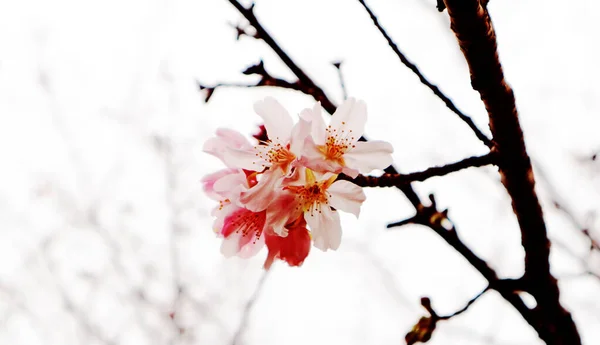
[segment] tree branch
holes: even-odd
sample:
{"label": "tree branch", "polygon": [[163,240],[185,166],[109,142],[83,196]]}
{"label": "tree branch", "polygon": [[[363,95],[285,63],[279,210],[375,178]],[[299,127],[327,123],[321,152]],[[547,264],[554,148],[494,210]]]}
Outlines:
{"label": "tree branch", "polygon": [[254,14],[254,4],[247,9],[236,0],[228,0],[249,22],[256,30],[256,34],[255,37],[261,39],[271,47],[271,48],[298,79],[300,83],[313,90],[310,94],[314,94],[316,99],[321,102],[322,106],[328,111],[336,108],[326,95],[324,91],[314,83],[312,79],[295,63],[279,45],[260,23]]}
{"label": "tree branch", "polygon": [[489,284],[488,286],[466,303],[464,307],[449,315],[441,316],[432,308],[430,299],[426,297],[422,298],[421,303],[424,308],[430,313],[431,317],[437,321],[442,320],[448,320],[467,311],[469,307],[473,304],[491,288]]}
{"label": "tree branch", "polygon": [[418,181],[424,181],[432,177],[442,176],[465,169],[473,167],[479,167],[494,164],[495,160],[495,154],[491,152],[485,155],[470,157],[457,162],[448,164],[443,166],[429,168],[423,171],[406,174],[384,174],[378,177],[372,176],[358,175],[355,179],[343,174],[339,175],[338,179],[350,181],[362,187],[398,187]]}
{"label": "tree branch", "polygon": [[[509,289],[501,288],[502,284],[496,273],[488,264],[469,249],[460,239],[454,226],[449,229],[444,227],[444,221],[450,222],[447,217],[447,210],[438,211],[432,194],[430,195],[431,205],[427,206],[423,205],[419,197],[411,186],[411,184],[397,187],[404,193],[415,208],[417,214],[407,222],[421,224],[428,227],[441,237],[470,263],[489,283],[497,291],[526,319],[533,319],[533,311],[528,308],[517,293]],[[282,50],[269,35],[256,18],[252,12],[252,8],[246,9],[235,0],[229,0],[255,28],[258,34],[253,36],[259,39],[263,39],[280,57],[292,71],[299,68]],[[303,85],[300,91],[311,95],[315,100],[320,101],[323,108],[331,114],[335,113],[336,107],[326,96],[306,74],[293,72],[298,78],[298,84]],[[397,175],[398,171],[391,165],[384,172]],[[393,227],[392,223],[388,227]]]}
{"label": "tree branch", "polygon": [[209,86],[198,82],[199,90],[205,90],[206,93],[205,98],[205,102],[208,102],[216,89],[223,87],[248,88],[267,86],[271,86],[296,90],[312,96],[311,92],[315,91],[298,81],[292,82],[271,76],[266,70],[264,66],[264,62],[261,60],[260,62],[247,68],[242,73],[246,75],[258,75],[262,77],[258,82],[245,84],[243,83],[219,83]]}
{"label": "tree branch", "polygon": [[342,61],[337,61],[331,64],[337,69],[340,85],[342,92],[343,98],[344,100],[348,98],[348,94],[346,88],[342,71],[341,70]]}
{"label": "tree branch", "polygon": [[459,110],[450,98],[445,95],[438,87],[427,80],[415,64],[408,60],[408,59],[400,50],[397,45],[388,34],[379,22],[378,18],[376,17],[374,13],[365,2],[364,0],[358,0],[368,13],[374,24],[403,64],[413,72],[419,79],[421,83],[429,88],[437,97],[443,101],[447,108],[453,112],[464,122],[468,125],[480,141],[490,148],[493,146],[492,141],[484,134],[480,131],[471,118]]}
{"label": "tree branch", "polygon": [[[298,83],[303,85],[301,91],[311,95],[315,100],[319,101],[324,109],[332,115],[338,107],[326,96],[322,89],[316,85],[312,79],[305,73],[302,70],[283,50],[268,33],[255,16],[253,12],[253,6],[246,8],[240,4],[237,0],[228,0],[250,23],[256,29],[257,33],[255,37],[261,39],[270,46],[291,71],[295,74],[298,79]],[[414,207],[418,207],[421,203],[419,197],[411,186],[407,185],[399,188],[405,195]],[[392,165],[384,170],[388,173],[399,173]],[[367,141],[366,137],[362,136],[360,140]]]}
{"label": "tree branch", "polygon": [[530,160],[526,150],[516,108],[514,95],[512,90],[505,81],[501,65],[498,58],[495,34],[488,12],[481,5],[479,0],[445,0],[452,28],[469,66],[473,88],[479,92],[488,112],[491,129],[499,156],[499,168],[503,183],[512,200],[512,205],[521,229],[523,246],[525,250],[525,277],[530,293],[536,298],[539,321],[528,320],[547,344],[581,344],[580,336],[569,312],[562,307],[559,301],[559,291],[556,280],[551,274],[549,262],[550,246],[542,211],[535,190],[535,182]]}

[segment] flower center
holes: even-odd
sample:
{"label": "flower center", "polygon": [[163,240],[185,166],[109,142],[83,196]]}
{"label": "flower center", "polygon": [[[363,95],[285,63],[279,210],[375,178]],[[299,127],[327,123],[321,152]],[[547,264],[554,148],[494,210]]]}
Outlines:
{"label": "flower center", "polygon": [[329,160],[336,161],[342,164],[344,163],[343,156],[346,151],[350,148],[356,147],[352,144],[355,140],[355,137],[350,135],[352,135],[352,130],[347,131],[343,129],[338,130],[329,126],[326,128],[327,138],[325,144],[319,147],[319,149],[325,156]]}
{"label": "flower center", "polygon": [[266,218],[266,211],[258,212],[253,212],[246,209],[240,209],[225,219],[224,225],[222,233],[224,237],[227,237],[233,233],[241,233],[243,237],[254,236],[254,243],[262,234]]}
{"label": "flower center", "polygon": [[271,141],[267,141],[265,145],[254,146],[257,151],[256,156],[260,159],[268,163],[272,166],[280,167],[284,172],[287,172],[289,165],[297,158],[290,150],[290,145],[288,144],[284,146],[280,143],[274,143]]}
{"label": "flower center", "polygon": [[309,212],[312,214],[316,211],[321,213],[321,205],[327,205],[328,203],[327,193],[326,192],[322,182],[320,183],[316,183],[312,185],[306,186],[290,186],[286,188],[296,194],[296,197],[298,201],[297,209],[302,210],[302,212]]}

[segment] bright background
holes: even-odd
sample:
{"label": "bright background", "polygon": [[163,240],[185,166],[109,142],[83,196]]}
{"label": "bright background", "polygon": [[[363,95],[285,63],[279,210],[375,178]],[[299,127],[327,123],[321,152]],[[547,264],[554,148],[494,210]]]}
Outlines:
{"label": "bright background", "polygon": [[[290,90],[220,88],[206,105],[196,83],[251,82],[257,79],[239,73],[262,58],[270,74],[293,81],[291,74],[264,43],[244,36],[239,42],[231,25],[245,22],[226,0],[54,0],[0,1],[0,344],[20,345],[51,344],[402,344],[404,335],[425,311],[419,305],[420,296],[429,296],[440,315],[455,312],[486,286],[482,277],[427,227],[411,226],[386,231],[385,224],[412,216],[411,204],[396,190],[368,190],[360,219],[343,216],[344,238],[338,252],[312,252],[301,269],[276,263],[256,294],[266,250],[252,260],[224,259],[219,252],[220,241],[211,230],[211,201],[203,195],[198,180],[221,166],[217,159],[201,152],[202,144],[220,126],[252,134],[260,122],[251,109],[254,102],[270,94],[295,114],[314,103],[311,98]],[[590,157],[599,150],[600,4],[591,0],[558,1],[492,0],[489,6],[498,37],[500,55],[507,79],[514,89],[529,151],[536,165],[537,180],[552,241],[552,271],[559,279],[564,305],[571,310],[586,345],[600,343],[600,280],[583,272],[600,273],[600,252],[589,254],[589,241],[580,232],[584,227],[600,241],[600,163]],[[485,153],[487,148],[396,58],[356,0],[257,0],[256,15],[290,55],[339,103],[343,97],[332,61],[341,60],[349,95],[366,100],[369,111],[367,136],[394,143],[396,164],[407,173]],[[519,277],[523,270],[523,255],[518,228],[508,198],[493,167],[463,171],[414,185],[423,198],[433,191],[442,208],[448,207],[462,239],[504,277]],[[434,0],[370,0],[369,4],[406,55],[488,134],[487,116],[477,93],[471,89],[466,65],[450,29],[447,13],[437,13]],[[489,292],[462,315],[440,324],[430,344],[540,344],[539,338],[520,316],[494,292]],[[568,212],[553,206],[557,200]]]}

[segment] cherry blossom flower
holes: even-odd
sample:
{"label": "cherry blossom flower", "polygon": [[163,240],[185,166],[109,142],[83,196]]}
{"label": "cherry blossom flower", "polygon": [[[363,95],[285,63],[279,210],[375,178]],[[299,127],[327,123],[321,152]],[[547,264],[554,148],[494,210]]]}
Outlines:
{"label": "cherry blossom flower", "polygon": [[275,99],[267,97],[262,101],[255,103],[255,112],[264,119],[268,139],[251,148],[236,148],[228,147],[225,154],[226,160],[244,169],[262,172],[258,184],[242,196],[242,201],[248,209],[255,211],[264,210],[275,196],[277,189],[282,178],[292,173],[302,152],[305,140],[309,134],[310,124],[301,118],[295,126],[289,114]]}
{"label": "cherry blossom flower", "polygon": [[257,183],[253,173],[237,169],[226,169],[206,176],[202,180],[204,189],[208,196],[220,203],[212,210],[212,215],[216,218],[213,224],[214,231],[223,238],[221,252],[227,257],[235,255],[246,258],[252,256],[258,252],[264,244],[264,236],[262,236],[265,226],[266,212],[257,213],[244,208],[239,199],[241,194]]}
{"label": "cherry blossom flower", "polygon": [[300,266],[307,256],[311,245],[311,240],[304,220],[294,222],[286,226],[289,230],[289,236],[282,237],[274,232],[266,222],[266,210],[255,212],[249,210],[243,206],[239,199],[242,192],[257,184],[255,177],[256,173],[233,169],[224,169],[213,174],[207,175],[202,181],[204,189],[208,196],[220,202],[211,214],[216,218],[212,228],[223,240],[221,247],[222,254],[226,257],[236,256],[246,258],[256,255],[266,243],[268,254],[264,267],[268,270],[276,258],[285,261],[291,266]]}
{"label": "cherry blossom flower", "polygon": [[308,122],[301,119],[294,125],[291,117],[285,108],[281,104],[271,97],[267,97],[262,101],[257,102],[254,107],[256,113],[263,119],[267,134],[268,139],[251,148],[243,147],[228,147],[226,155],[229,161],[233,163],[238,167],[243,169],[255,171],[262,171],[266,169],[275,170],[279,170],[285,175],[289,174],[294,163],[301,154],[305,139],[310,134],[310,127]]}
{"label": "cherry blossom flower", "polygon": [[364,193],[360,187],[350,182],[342,180],[336,181],[337,175],[331,173],[321,174],[318,179],[311,169],[302,169],[298,171],[299,178],[284,187],[285,193],[281,193],[277,199],[267,208],[267,218],[274,231],[283,237],[289,235],[287,230],[283,225],[302,214],[311,231],[315,246],[324,251],[331,249],[336,250],[341,242],[341,228],[339,215],[336,209],[351,213],[358,217],[360,212],[360,207],[366,198]]}
{"label": "cherry blossom flower", "polygon": [[365,195],[360,187],[348,181],[337,179],[339,173],[344,173],[352,177],[378,169],[383,169],[391,163],[392,148],[390,144],[380,141],[364,143],[358,141],[364,130],[367,114],[364,102],[350,99],[338,108],[327,127],[321,115],[321,107],[318,103],[311,109],[304,110],[295,124],[288,112],[274,99],[268,97],[254,105],[255,112],[265,121],[259,133],[253,137],[259,141],[254,147],[241,133],[227,129],[219,129],[216,136],[208,140],[203,147],[206,152],[219,158],[228,168],[206,176],[202,181],[205,192],[212,199],[218,202],[212,213],[215,218],[213,229],[223,240],[220,251],[226,256],[251,257],[266,245],[268,253],[263,267],[268,270],[276,259],[287,262],[291,266],[301,266],[309,253],[311,244],[324,251],[330,249],[335,250],[340,246],[342,233],[338,210],[348,212],[358,217]]}
{"label": "cherry blossom flower", "polygon": [[359,142],[359,138],[363,135],[367,114],[365,102],[349,98],[335,111],[328,126],[326,126],[321,114],[321,106],[319,102],[311,109],[306,109],[301,113],[301,117],[311,123],[311,135],[305,144],[302,164],[316,171],[324,172],[343,173],[354,178],[360,173],[366,174],[376,169],[384,169],[392,163],[393,148],[388,142],[380,141]]}

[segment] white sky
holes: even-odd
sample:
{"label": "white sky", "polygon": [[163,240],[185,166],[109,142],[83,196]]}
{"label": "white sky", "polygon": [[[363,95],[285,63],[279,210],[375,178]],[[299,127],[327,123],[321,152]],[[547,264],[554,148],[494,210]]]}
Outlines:
{"label": "white sky", "polygon": [[[242,18],[226,0],[164,1],[18,1],[0,0],[0,223],[0,344],[231,344],[245,305],[261,277],[265,250],[252,260],[224,259],[211,229],[210,202],[202,193],[197,180],[220,167],[219,161],[201,152],[202,143],[220,126],[251,134],[260,122],[251,105],[268,94],[277,98],[294,114],[313,103],[312,99],[292,91],[275,89],[219,89],[205,105],[195,80],[205,83],[254,81],[239,72],[262,58],[270,74],[289,79],[292,75],[263,42],[247,38],[236,41],[232,25]],[[600,5],[590,0],[562,1],[492,0],[489,7],[497,32],[501,59],[509,82],[514,88],[529,151],[547,180],[537,179],[551,238],[563,243],[552,248],[553,271],[560,279],[564,304],[572,311],[586,345],[600,342],[600,280],[578,276],[588,243],[564,214],[552,207],[551,198],[559,198],[583,225],[600,237],[600,222],[595,215],[600,206],[600,164],[584,160],[600,149],[599,80]],[[422,314],[419,297],[429,295],[440,314],[453,313],[486,285],[470,266],[429,229],[413,226],[386,231],[385,224],[411,216],[412,208],[396,190],[368,190],[360,219],[343,217],[344,238],[339,252],[312,252],[301,269],[276,264],[251,312],[239,344],[398,344]],[[367,136],[393,142],[395,160],[405,173],[485,153],[485,147],[393,54],[357,1],[257,0],[256,14],[285,50],[338,102],[343,98],[332,61],[341,59],[349,94],[368,102]],[[519,277],[524,263],[518,230],[508,199],[494,169],[483,167],[414,185],[424,199],[433,191],[441,207],[448,207],[464,241],[505,277]],[[435,10],[435,0],[370,0],[369,4],[406,55],[488,134],[486,114],[478,95],[470,87],[467,67],[448,26],[447,14]],[[488,293],[463,315],[439,325],[430,344],[536,344],[540,341],[519,315],[495,293]],[[588,258],[592,269],[600,273],[599,254]],[[187,288],[181,299],[176,299],[176,280]],[[176,309],[175,321],[168,315]]]}

